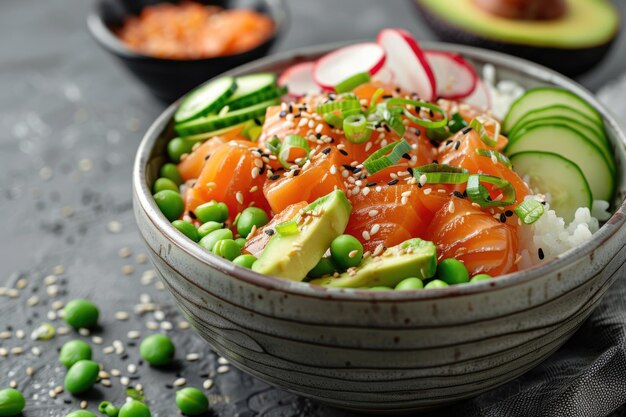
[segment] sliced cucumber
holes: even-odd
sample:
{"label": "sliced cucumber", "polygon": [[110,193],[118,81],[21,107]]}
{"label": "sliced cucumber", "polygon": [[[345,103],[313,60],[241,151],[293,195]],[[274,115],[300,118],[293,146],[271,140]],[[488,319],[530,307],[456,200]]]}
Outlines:
{"label": "sliced cucumber", "polygon": [[529,90],[512,104],[504,120],[503,127],[503,132],[509,132],[518,121],[528,113],[539,108],[558,105],[565,105],[582,113],[600,126],[603,126],[603,120],[600,114],[590,105],[585,101],[573,93],[561,88],[551,87],[539,87]]}
{"label": "sliced cucumber", "polygon": [[587,139],[579,132],[567,125],[540,125],[527,129],[507,145],[507,155],[525,151],[541,151],[557,153],[577,164],[582,171],[590,187],[594,199],[611,201],[614,189],[614,177],[610,167],[599,148],[594,143]]}
{"label": "sliced cucumber", "polygon": [[518,136],[524,133],[524,131],[536,126],[553,125],[566,125],[577,131],[595,144],[602,153],[612,171],[615,172],[615,166],[614,161],[604,137],[598,137],[596,131],[588,126],[581,124],[576,120],[565,117],[550,117],[543,119],[537,119],[530,121],[519,128],[516,128],[512,130],[509,136],[510,141],[515,141]]}
{"label": "sliced cucumber", "polygon": [[277,87],[275,75],[270,73],[256,73],[235,78],[237,88],[226,104],[232,110],[234,110],[256,104],[260,102],[265,101],[278,96],[276,92]]}
{"label": "sliced cucumber", "polygon": [[543,107],[529,112],[519,119],[511,129],[510,134],[517,129],[532,121],[552,117],[565,117],[576,120],[580,123],[595,131],[597,136],[601,137],[603,141],[608,142],[603,126],[592,119],[583,113],[568,106],[564,105],[552,105],[554,106]]}
{"label": "sliced cucumber", "polygon": [[225,104],[228,99],[235,91],[237,86],[234,77],[222,77],[200,86],[190,92],[186,95],[174,116],[175,123],[182,123],[219,110]]}
{"label": "sliced cucumber", "polygon": [[581,169],[573,162],[557,154],[548,152],[527,151],[513,154],[510,158],[514,169],[521,177],[529,179],[529,186],[536,192],[540,192],[544,194],[550,193],[550,208],[567,222],[571,222],[574,218],[574,214],[579,207],[587,207],[591,209],[592,199],[592,193]]}
{"label": "sliced cucumber", "polygon": [[268,107],[279,104],[280,99],[272,99],[252,106],[226,113],[222,115],[216,115],[205,117],[197,118],[188,122],[178,124],[174,127],[179,136],[197,135],[233,126],[252,119],[264,117]]}

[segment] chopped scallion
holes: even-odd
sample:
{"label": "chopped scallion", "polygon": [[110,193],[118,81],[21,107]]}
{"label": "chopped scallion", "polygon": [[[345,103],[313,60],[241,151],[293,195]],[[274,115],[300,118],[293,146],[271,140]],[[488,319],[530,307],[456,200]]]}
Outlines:
{"label": "chopped scallion", "polygon": [[426,183],[447,184],[463,184],[469,179],[469,171],[463,168],[450,166],[445,164],[430,164],[422,166],[413,169],[414,176],[419,182],[425,175]]}
{"label": "chopped scallion", "polygon": [[276,225],[275,229],[277,233],[283,236],[287,236],[296,234],[299,232],[298,227],[298,226],[295,220],[288,220],[290,221],[283,222]]}
{"label": "chopped scallion", "polygon": [[510,160],[506,156],[499,152],[494,150],[484,149],[476,149],[475,152],[477,155],[487,157],[497,161],[505,165],[508,169],[512,167]]}
{"label": "chopped scallion", "polygon": [[367,123],[365,116],[361,114],[351,115],[345,118],[343,122],[343,128],[345,133],[346,139],[353,143],[358,144],[364,143],[370,138],[372,130],[368,128]]}
{"label": "chopped scallion", "polygon": [[[467,182],[466,191],[470,200],[475,203],[479,204],[483,208],[487,207],[506,206],[514,203],[516,196],[515,190],[511,183],[501,178],[489,175],[479,174],[474,174],[469,176]],[[494,191],[501,191],[496,198],[492,198],[489,190],[481,183],[491,184]]]}
{"label": "chopped scallion", "polygon": [[523,224],[531,224],[537,221],[544,213],[544,206],[540,202],[533,198],[528,198],[521,203],[516,207],[514,211]]}
{"label": "chopped scallion", "polygon": [[306,154],[302,157],[296,159],[300,161],[296,165],[303,165],[308,158],[310,150],[307,140],[301,136],[295,135],[288,135],[283,141],[278,154],[278,159],[281,164],[284,168],[289,169],[291,165],[289,162],[290,154],[292,149],[301,149]]}
{"label": "chopped scallion", "polygon": [[316,107],[316,112],[319,114],[324,114],[332,112],[339,110],[344,111],[354,109],[360,109],[361,106],[359,101],[356,99],[351,99],[347,100],[327,102]]}
{"label": "chopped scallion", "polygon": [[392,143],[371,154],[362,164],[371,175],[385,168],[397,163],[402,157],[406,153],[411,150],[410,144],[403,139]]}
{"label": "chopped scallion", "polygon": [[350,92],[362,84],[366,83],[370,81],[370,74],[367,72],[363,72],[354,75],[342,81],[334,87],[337,93],[343,93]]}
{"label": "chopped scallion", "polygon": [[[470,127],[476,131],[479,135],[482,141],[487,145],[491,147],[496,147],[500,132],[500,124],[496,120],[490,119],[484,120],[479,120],[479,118],[474,118],[470,123]],[[494,123],[494,131],[493,136],[490,136],[486,130],[485,125],[489,122]]]}

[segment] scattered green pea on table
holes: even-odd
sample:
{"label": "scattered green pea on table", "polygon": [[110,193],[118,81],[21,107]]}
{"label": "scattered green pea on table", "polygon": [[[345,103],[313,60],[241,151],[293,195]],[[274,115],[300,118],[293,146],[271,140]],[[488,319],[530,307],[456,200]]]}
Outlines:
{"label": "scattered green pea on table", "polygon": [[0,390],[0,416],[5,417],[17,416],[21,413],[25,406],[25,400],[21,392],[15,389],[11,388]]}
{"label": "scattered green pea on table", "polygon": [[119,412],[118,417],[152,417],[148,406],[141,402],[136,400],[132,400],[127,402],[120,408]]}
{"label": "scattered green pea on table", "polygon": [[60,351],[59,357],[59,361],[67,368],[71,368],[75,363],[81,360],[90,360],[92,357],[92,350],[89,344],[79,339],[75,339],[67,342],[63,345]]}
{"label": "scattered green pea on table", "polygon": [[74,411],[66,415],[66,417],[96,417],[96,415],[86,410],[76,410],[78,411]]}
{"label": "scattered green pea on table", "polygon": [[91,301],[84,299],[75,299],[67,303],[64,309],[64,319],[68,325],[76,329],[83,328],[91,329],[97,326],[99,315],[98,307]]}
{"label": "scattered green pea on table", "polygon": [[202,391],[196,388],[191,387],[187,387],[176,392],[176,403],[180,411],[184,414],[190,416],[197,416],[206,413],[209,407],[209,401]]}
{"label": "scattered green pea on table", "polygon": [[143,359],[153,366],[164,366],[169,364],[173,360],[175,353],[175,347],[171,340],[168,336],[161,334],[154,334],[147,337],[140,343],[140,354]]}
{"label": "scattered green pea on table", "polygon": [[109,417],[117,417],[119,413],[119,409],[115,405],[108,401],[104,401],[99,404],[98,409],[99,412],[104,414],[108,416]]}
{"label": "scattered green pea on table", "polygon": [[65,389],[72,394],[77,395],[85,392],[92,388],[97,381],[100,370],[100,365],[96,362],[89,360],[81,360],[77,362],[67,371],[64,382]]}

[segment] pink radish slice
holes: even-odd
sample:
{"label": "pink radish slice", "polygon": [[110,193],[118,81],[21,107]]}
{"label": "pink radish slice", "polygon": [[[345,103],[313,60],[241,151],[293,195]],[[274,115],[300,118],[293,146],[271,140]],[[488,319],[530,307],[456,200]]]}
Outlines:
{"label": "pink radish slice", "polygon": [[311,92],[318,92],[320,89],[313,79],[313,70],[315,66],[315,62],[305,62],[303,63],[295,64],[284,71],[278,79],[278,86],[286,86],[288,90],[288,94],[298,97],[301,97]]}
{"label": "pink radish slice", "polygon": [[462,102],[470,105],[476,107],[486,110],[491,108],[491,94],[486,84],[479,78],[477,78],[476,83],[476,87],[471,95],[463,99]]}
{"label": "pink radish slice", "polygon": [[434,74],[436,79],[437,91],[437,95],[446,99],[457,100],[467,97],[472,94],[476,87],[478,76],[473,66],[458,54],[444,51],[425,51],[425,55]]}
{"label": "pink radish slice", "polygon": [[318,60],[313,71],[313,77],[317,84],[327,91],[334,91],[334,86],[354,75],[360,73],[367,72],[372,76],[378,72],[383,66],[386,58],[384,50],[377,43],[362,43],[341,48],[325,55]]}
{"label": "pink radish slice", "polygon": [[394,81],[394,74],[392,70],[386,65],[385,65],[375,74],[375,79],[383,83],[393,83]]}
{"label": "pink radish slice", "polygon": [[421,99],[431,101],[435,99],[437,92],[436,81],[432,70],[423,52],[418,43],[411,34],[401,29],[385,29],[378,33],[377,43],[382,46],[387,56],[387,65],[393,69],[394,77],[394,82],[401,88],[409,92],[417,94]]}

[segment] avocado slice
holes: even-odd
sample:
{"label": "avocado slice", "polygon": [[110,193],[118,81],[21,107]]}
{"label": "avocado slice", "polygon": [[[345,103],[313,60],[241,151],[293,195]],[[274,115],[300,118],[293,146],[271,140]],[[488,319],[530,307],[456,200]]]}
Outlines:
{"label": "avocado slice", "polygon": [[437,268],[437,260],[436,247],[434,243],[417,238],[414,238],[387,249],[381,256],[369,257],[362,262],[358,267],[350,269],[337,277],[326,277],[313,280],[309,283],[316,285],[331,287],[349,288],[378,287],[382,286],[394,288],[398,283],[406,278],[415,277],[426,279],[434,276]]}
{"label": "avocado slice", "polygon": [[283,236],[278,233],[274,234],[252,267],[254,271],[267,275],[284,278],[296,281],[302,281],[310,270],[315,266],[330,246],[333,239],[342,234],[347,226],[352,207],[342,190],[336,190],[316,200],[301,210],[293,219],[298,225],[297,233]]}
{"label": "avocado slice", "polygon": [[[586,0],[563,0],[565,12],[549,19],[526,19],[501,16],[483,8],[478,0],[414,0],[415,4],[421,12],[425,21],[437,36],[445,41],[472,45],[516,55],[543,64],[568,75],[573,76],[584,73],[600,62],[609,50],[619,31],[620,25],[619,13],[610,1]],[[548,0],[543,0],[537,4],[550,4]]]}

